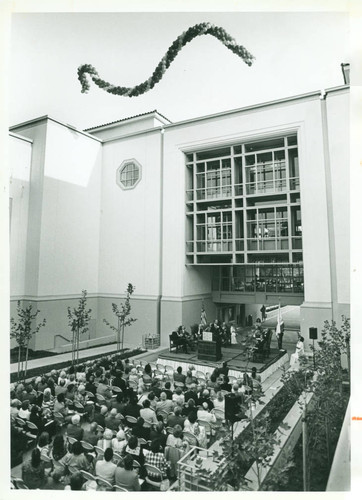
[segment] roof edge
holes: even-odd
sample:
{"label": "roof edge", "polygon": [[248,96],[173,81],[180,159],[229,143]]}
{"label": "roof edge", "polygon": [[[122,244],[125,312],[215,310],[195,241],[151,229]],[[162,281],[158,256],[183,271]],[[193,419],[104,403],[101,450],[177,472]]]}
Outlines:
{"label": "roof edge", "polygon": [[156,110],[143,113],[133,116],[125,118],[104,124],[95,126],[90,128],[84,129],[86,131],[91,131],[93,132],[115,127],[119,124],[125,122],[130,123],[138,121],[145,117],[154,115],[160,121],[165,125],[168,124],[172,124],[172,122],[167,118]]}
{"label": "roof edge", "polygon": [[78,129],[74,126],[63,122],[48,115],[45,115],[40,117],[17,124],[9,127],[9,131],[12,132],[16,130],[38,124],[44,121],[48,121],[49,120],[60,125],[76,132],[94,140],[101,143],[104,141],[82,130]]}

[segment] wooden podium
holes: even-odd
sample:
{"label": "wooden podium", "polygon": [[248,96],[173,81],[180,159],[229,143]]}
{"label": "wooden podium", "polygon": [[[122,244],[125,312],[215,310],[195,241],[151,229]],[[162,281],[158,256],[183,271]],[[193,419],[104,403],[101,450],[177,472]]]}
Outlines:
{"label": "wooden podium", "polygon": [[200,340],[198,343],[198,360],[219,361],[222,357],[221,348],[221,344],[220,342]]}

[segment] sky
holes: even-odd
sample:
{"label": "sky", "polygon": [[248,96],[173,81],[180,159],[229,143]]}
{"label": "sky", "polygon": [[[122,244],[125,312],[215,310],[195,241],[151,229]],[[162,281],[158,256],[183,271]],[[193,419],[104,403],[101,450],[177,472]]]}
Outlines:
{"label": "sky", "polygon": [[[82,129],[156,109],[173,122],[344,84],[340,64],[349,61],[349,16],[342,12],[235,12],[165,13],[149,12],[142,13],[14,13],[11,22],[9,123],[14,125],[46,114]],[[91,83],[89,94],[82,94],[77,75],[77,67],[87,62],[95,66],[102,78],[115,85],[133,86],[147,79],[171,44],[183,31],[199,22],[209,22],[222,27],[240,44],[244,45],[256,58],[251,68],[212,36],[198,37],[184,47],[155,88],[140,97],[121,97],[108,94]]]}

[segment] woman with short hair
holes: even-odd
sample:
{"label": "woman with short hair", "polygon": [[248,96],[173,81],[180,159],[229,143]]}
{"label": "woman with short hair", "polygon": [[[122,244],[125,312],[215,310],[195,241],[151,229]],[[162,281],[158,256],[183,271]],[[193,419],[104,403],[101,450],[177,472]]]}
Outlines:
{"label": "woman with short hair", "polygon": [[40,489],[44,486],[46,482],[45,471],[45,466],[44,462],[42,462],[39,449],[35,448],[32,452],[31,459],[23,463],[22,468],[22,478],[26,486],[30,489]]}
{"label": "woman with short hair", "polygon": [[123,461],[123,466],[121,465],[121,461],[119,462],[115,472],[115,485],[123,487],[129,491],[140,491],[140,485],[137,473],[133,469],[133,458],[128,454]]}

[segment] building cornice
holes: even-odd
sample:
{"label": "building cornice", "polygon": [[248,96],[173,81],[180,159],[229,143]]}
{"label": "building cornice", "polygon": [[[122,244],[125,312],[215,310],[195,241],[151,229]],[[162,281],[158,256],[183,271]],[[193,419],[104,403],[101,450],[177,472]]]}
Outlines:
{"label": "building cornice", "polygon": [[179,126],[183,126],[192,123],[214,119],[234,114],[245,113],[255,110],[257,110],[268,107],[283,105],[295,101],[319,99],[322,96],[327,96],[330,94],[342,91],[347,92],[349,89],[349,85],[342,85],[344,86],[333,87],[333,88],[315,91],[298,95],[261,103],[239,108],[237,108],[225,111],[193,118],[169,124],[164,124],[164,129],[174,128]]}
{"label": "building cornice", "polygon": [[73,126],[60,121],[48,115],[46,115],[12,126],[9,128],[10,132],[32,126],[34,126],[46,121],[51,121],[60,125],[68,129],[78,133],[98,142],[100,143],[104,142],[102,140],[82,130],[80,130]]}
{"label": "building cornice", "polygon": [[11,132],[9,132],[9,136],[17,139],[22,140],[31,144],[33,143],[33,140],[24,136]]}

